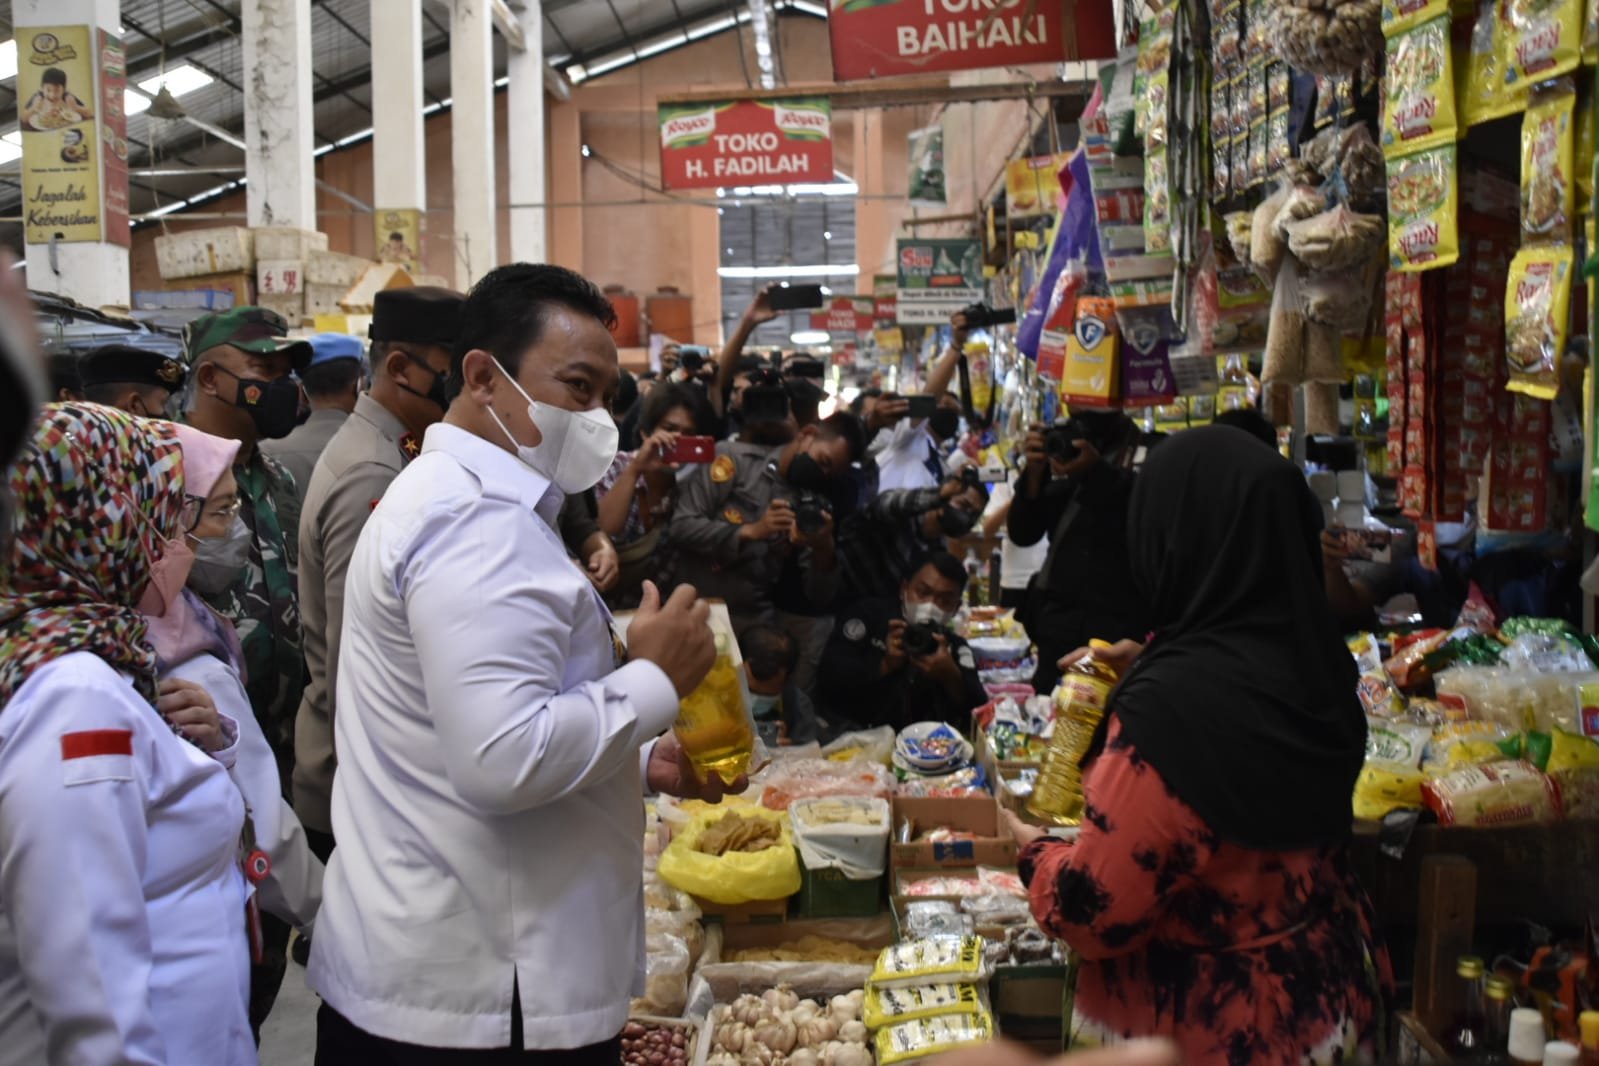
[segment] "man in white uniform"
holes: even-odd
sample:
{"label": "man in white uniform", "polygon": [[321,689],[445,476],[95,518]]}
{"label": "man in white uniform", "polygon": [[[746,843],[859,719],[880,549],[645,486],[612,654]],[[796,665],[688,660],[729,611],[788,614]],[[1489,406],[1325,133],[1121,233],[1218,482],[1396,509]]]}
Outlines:
{"label": "man in white uniform", "polygon": [[706,605],[683,586],[665,603],[650,583],[630,629],[627,664],[601,598],[553,528],[564,496],[592,486],[612,463],[618,434],[605,407],[619,380],[610,304],[590,282],[557,266],[516,264],[493,270],[474,287],[464,308],[450,376],[455,396],[444,420],[428,429],[422,453],[393,482],[362,531],[348,569],[335,724],[339,766],[333,785],[332,820],[336,837],[308,977],[325,1001],[319,1016],[318,1064],[617,1062],[630,996],[642,991],[642,788],[716,800],[720,782],[701,787],[669,730],[683,696],[707,675],[715,654]]}

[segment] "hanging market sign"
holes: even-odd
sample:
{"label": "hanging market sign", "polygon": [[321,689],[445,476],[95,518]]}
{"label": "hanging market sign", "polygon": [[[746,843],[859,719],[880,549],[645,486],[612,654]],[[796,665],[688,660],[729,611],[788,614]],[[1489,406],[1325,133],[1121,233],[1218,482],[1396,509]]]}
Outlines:
{"label": "hanging market sign", "polygon": [[892,326],[896,321],[896,299],[898,279],[896,275],[873,275],[874,318],[879,326]]}
{"label": "hanging market sign", "polygon": [[831,0],[828,19],[835,80],[846,81],[900,75],[1085,59],[1110,59],[1116,56],[1112,0]]}
{"label": "hanging market sign", "polygon": [[833,178],[830,101],[823,97],[765,101],[738,101],[685,104],[666,104],[659,107],[662,186],[666,189],[712,188],[739,185],[814,183],[831,183]]}
{"label": "hanging market sign", "polygon": [[825,309],[811,312],[811,328],[830,332],[854,334],[869,331],[873,327],[872,298],[834,297]]}
{"label": "hanging market sign", "polygon": [[100,142],[103,148],[104,241],[131,248],[128,164],[127,119],[124,109],[126,82],[125,54],[121,40],[104,30],[99,30],[100,98]]}
{"label": "hanging market sign", "polygon": [[953,313],[982,300],[984,292],[980,243],[974,239],[926,239],[902,238],[897,241],[897,277],[896,310],[898,323],[909,325],[936,325],[945,323]]}
{"label": "hanging market sign", "polygon": [[19,59],[26,57],[17,76],[22,137],[23,210],[26,242],[36,244],[101,241],[105,232],[101,191],[100,96],[96,93],[97,53],[91,43],[91,27],[77,26],[19,29]]}

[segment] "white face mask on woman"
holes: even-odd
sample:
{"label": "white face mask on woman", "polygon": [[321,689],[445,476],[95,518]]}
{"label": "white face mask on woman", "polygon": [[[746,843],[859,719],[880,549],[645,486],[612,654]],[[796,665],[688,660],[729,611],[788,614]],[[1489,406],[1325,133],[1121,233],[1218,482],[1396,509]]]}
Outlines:
{"label": "white face mask on woman", "polygon": [[572,411],[533,400],[495,358],[495,365],[516,390],[528,401],[528,416],[541,433],[541,442],[535,446],[521,445],[491,406],[487,411],[513,446],[522,462],[551,481],[568,495],[585,491],[598,483],[614,461],[619,439],[617,427],[607,411],[602,408],[584,411]]}

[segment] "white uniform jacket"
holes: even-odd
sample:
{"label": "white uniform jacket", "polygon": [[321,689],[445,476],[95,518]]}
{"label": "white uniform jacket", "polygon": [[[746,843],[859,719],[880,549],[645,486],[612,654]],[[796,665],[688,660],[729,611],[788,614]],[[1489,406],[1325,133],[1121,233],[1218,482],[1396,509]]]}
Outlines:
{"label": "white uniform jacket", "polygon": [[363,530],[348,570],[336,697],[333,825],[339,844],[329,865],[310,963],[309,981],[331,1006],[370,1034],[435,1047],[507,1047],[515,981],[529,1048],[576,1048],[612,1038],[624,1026],[630,994],[642,985],[642,747],[671,726],[678,705],[674,687],[657,665],[639,660],[617,669],[608,611],[553,529],[562,494],[508,451],[442,422],[429,429],[422,454],[395,479]]}
{"label": "white uniform jacket", "polygon": [[258,1061],[248,1021],[249,963],[244,911],[247,889],[237,861],[244,806],[223,765],[175,734],[126,679],[97,656],[78,651],[37,668],[0,712],[0,1006],[0,1064],[252,1064]]}

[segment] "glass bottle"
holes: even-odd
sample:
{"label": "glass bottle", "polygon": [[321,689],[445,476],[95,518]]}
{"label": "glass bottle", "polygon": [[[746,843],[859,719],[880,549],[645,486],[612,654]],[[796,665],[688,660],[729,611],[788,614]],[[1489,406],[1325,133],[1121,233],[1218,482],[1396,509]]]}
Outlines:
{"label": "glass bottle", "polygon": [[1459,990],[1457,1011],[1445,1033],[1444,1047],[1451,1055],[1460,1060],[1472,1058],[1484,1045],[1487,1027],[1484,1000],[1484,961],[1477,956],[1460,956],[1456,969]]}
{"label": "glass bottle", "polygon": [[1488,1066],[1504,1066],[1509,1063],[1508,1049],[1509,1018],[1513,1005],[1514,984],[1509,980],[1498,976],[1487,976],[1484,981],[1484,996],[1485,1030],[1483,1042],[1470,1061]]}
{"label": "glass bottle", "polygon": [[719,631],[716,635],[717,658],[710,672],[698,687],[681,700],[673,732],[702,780],[714,772],[728,785],[749,771],[755,736],[750,716],[744,701],[738,666],[734,664],[730,653],[731,639]]}
{"label": "glass bottle", "polygon": [[1049,746],[1027,809],[1033,816],[1062,825],[1079,825],[1084,805],[1081,780],[1080,763],[1101,721],[1109,693],[1119,679],[1119,673],[1097,655],[1111,646],[1104,640],[1091,640],[1089,654],[1068,668],[1053,695],[1055,721]]}

